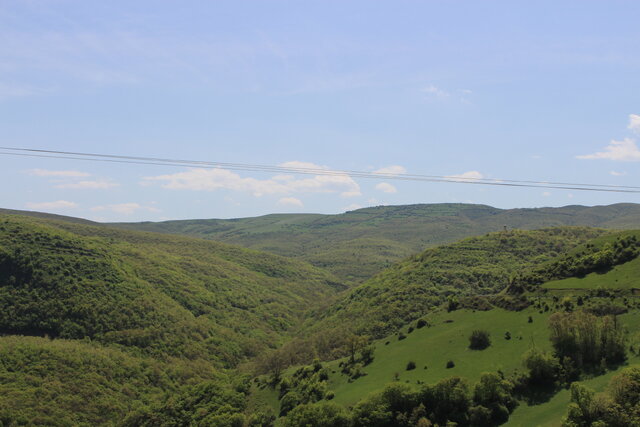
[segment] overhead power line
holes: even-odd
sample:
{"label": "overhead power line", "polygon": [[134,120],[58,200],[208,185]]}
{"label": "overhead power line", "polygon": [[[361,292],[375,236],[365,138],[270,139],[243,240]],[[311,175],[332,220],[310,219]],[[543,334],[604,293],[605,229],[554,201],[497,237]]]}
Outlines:
{"label": "overhead power line", "polygon": [[536,188],[623,193],[640,193],[640,186],[633,186],[543,181],[503,179],[483,178],[397,173],[371,172],[348,170],[336,170],[320,168],[263,165],[255,164],[189,160],[134,156],[127,156],[96,153],[74,152],[13,147],[0,147],[0,155],[13,156],[47,158],[85,161],[114,163],[198,168],[293,174],[338,176],[348,176],[357,178],[448,183]]}

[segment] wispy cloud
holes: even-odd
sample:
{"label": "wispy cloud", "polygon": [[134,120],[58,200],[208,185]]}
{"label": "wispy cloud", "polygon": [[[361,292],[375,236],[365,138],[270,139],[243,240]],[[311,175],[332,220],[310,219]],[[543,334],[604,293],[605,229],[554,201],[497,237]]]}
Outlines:
{"label": "wispy cloud", "polygon": [[391,175],[402,174],[406,174],[407,171],[405,167],[398,165],[393,165],[385,167],[373,171],[373,173],[380,174],[387,174]]}
{"label": "wispy cloud", "polygon": [[72,178],[87,177],[91,175],[89,173],[73,170],[57,170],[35,169],[30,170],[26,171],[29,175],[35,176],[46,177],[61,177]]}
{"label": "wispy cloud", "polygon": [[629,117],[629,122],[628,129],[629,129],[634,132],[640,134],[640,115],[634,114],[630,114]]}
{"label": "wispy cloud", "polygon": [[450,95],[450,93],[434,85],[430,85],[421,89],[422,92],[432,97],[441,98],[448,98]]}
{"label": "wispy cloud", "polygon": [[277,204],[283,206],[290,206],[303,207],[303,202],[300,200],[296,198],[292,197],[287,197],[279,199]]}
{"label": "wispy cloud", "polygon": [[485,178],[483,174],[477,171],[468,171],[461,174],[451,175],[447,176],[447,178],[449,178],[461,181],[473,181]]}
{"label": "wispy cloud", "polygon": [[98,189],[107,189],[116,187],[120,184],[118,184],[109,180],[81,180],[83,181],[64,183],[55,185],[54,187],[60,189],[89,189],[93,190]]}
{"label": "wispy cloud", "polygon": [[47,202],[30,202],[25,205],[27,209],[36,210],[51,210],[72,209],[78,206],[76,203],[70,201],[62,200]]}
{"label": "wispy cloud", "polygon": [[143,210],[150,212],[160,212],[160,209],[156,208],[152,206],[144,206],[134,202],[126,203],[105,205],[92,207],[91,211],[95,212],[108,211],[120,214],[129,215],[133,214],[138,211]]}
{"label": "wispy cloud", "polygon": [[397,192],[397,188],[391,184],[384,182],[378,184],[374,187],[379,191],[381,191],[387,193],[395,193]]}
{"label": "wispy cloud", "polygon": [[615,176],[624,176],[628,174],[626,172],[610,171],[610,175]]}
{"label": "wispy cloud", "polygon": [[363,207],[360,205],[355,203],[349,205],[344,208],[343,208],[345,212],[361,209]]}
{"label": "wispy cloud", "polygon": [[604,159],[616,161],[640,161],[640,150],[633,139],[629,138],[626,138],[621,141],[612,140],[609,145],[605,147],[604,151],[598,152],[591,154],[575,156],[579,159],[585,159],[589,160],[598,159]]}
{"label": "wispy cloud", "polygon": [[[209,169],[193,168],[186,171],[172,174],[145,177],[142,182],[143,186],[158,182],[164,188],[174,190],[213,191],[224,189],[234,191],[250,193],[257,197],[268,195],[287,195],[297,193],[338,193],[343,197],[353,197],[361,195],[360,187],[348,174],[315,175],[303,178],[298,178],[293,175],[276,175],[269,179],[258,179],[250,177],[243,177],[232,171],[221,169]],[[303,167],[307,169],[329,169],[312,163],[294,161],[281,164],[286,167]]]}

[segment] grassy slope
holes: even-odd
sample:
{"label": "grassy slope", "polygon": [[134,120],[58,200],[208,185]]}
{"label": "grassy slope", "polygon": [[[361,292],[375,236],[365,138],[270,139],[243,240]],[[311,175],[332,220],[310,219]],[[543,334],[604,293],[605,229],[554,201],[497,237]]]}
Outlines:
{"label": "grassy slope", "polygon": [[581,278],[576,277],[546,282],[542,288],[553,289],[596,289],[600,288],[613,289],[625,289],[640,288],[640,257],[628,262],[614,267],[609,271],[605,273],[597,272],[591,273]]}
{"label": "grassy slope", "polygon": [[[366,376],[353,380],[340,372],[339,362],[347,359],[336,360],[325,364],[331,371],[327,388],[335,393],[334,401],[345,406],[353,405],[370,393],[380,390],[398,374],[400,381],[416,385],[418,381],[432,383],[449,376],[462,376],[473,382],[477,380],[482,372],[500,370],[507,374],[522,368],[521,362],[523,353],[533,345],[545,349],[550,349],[549,334],[547,319],[553,310],[562,308],[552,299],[557,295],[562,297],[568,295],[565,289],[556,290],[551,281],[543,286],[549,291],[541,294],[534,294],[538,300],[551,306],[552,310],[548,312],[541,312],[533,306],[519,312],[496,309],[488,311],[457,310],[449,313],[439,310],[424,317],[432,326],[414,330],[409,334],[407,323],[399,330],[407,337],[399,341],[397,332],[375,342],[374,362],[363,368]],[[558,426],[566,411],[569,400],[569,390],[561,390],[543,403],[529,405],[525,401],[517,408],[507,425],[520,426],[536,425]],[[639,257],[598,275],[597,283],[585,276],[582,288],[596,289],[599,284],[606,283],[608,288],[626,290],[630,287],[640,287],[639,276],[630,277],[631,282],[621,281],[621,273],[637,268]],[[637,342],[640,335],[640,312],[637,308],[639,298],[626,294],[615,299],[590,297],[585,303],[587,307],[609,302],[620,305],[624,299],[629,298],[630,312],[618,317],[628,329],[633,342]],[[579,256],[587,248],[598,248],[622,236],[637,235],[637,231],[603,234],[573,248],[568,245],[568,253]],[[640,364],[640,357],[631,354],[627,364],[604,375],[586,379],[584,383],[597,391],[604,391],[611,377],[627,366]],[[475,351],[468,349],[468,337],[474,329],[485,329],[491,333],[492,345],[485,350]],[[264,405],[269,404],[278,409],[274,394],[267,389],[258,391],[257,397]],[[412,301],[403,291],[393,288],[390,284],[401,285],[396,274],[406,269],[399,266],[393,280],[389,282],[389,288]],[[414,361],[417,369],[406,371],[408,361]],[[445,365],[448,360],[454,361],[455,367],[448,370]],[[504,339],[507,331],[512,335],[510,340]],[[553,257],[541,265],[554,263]],[[534,320],[528,324],[529,315]],[[422,259],[414,256],[413,260]],[[369,303],[372,308],[376,303]]]}
{"label": "grassy slope", "polygon": [[433,204],[428,205],[384,206],[356,210],[338,215],[294,214],[276,214],[259,217],[224,220],[215,219],[114,224],[118,227],[187,235],[239,244],[243,246],[304,259],[317,266],[325,267],[345,281],[361,282],[398,260],[429,247],[452,242],[462,238],[499,230],[503,227],[529,229],[566,225],[577,225],[610,228],[640,228],[640,205],[630,204],[591,207],[571,206],[560,208],[519,209],[503,210],[481,205],[455,204]]}
{"label": "grassy slope", "polygon": [[[521,355],[534,344],[543,348],[550,348],[546,321],[548,316],[529,310],[518,312],[496,309],[483,312],[473,312],[469,310],[460,310],[449,313],[441,312],[427,318],[433,326],[417,329],[409,334],[404,330],[407,339],[400,340],[394,335],[375,342],[376,349],[373,362],[363,369],[368,374],[350,383],[345,375],[341,374],[336,361],[329,364],[337,373],[331,376],[329,388],[336,392],[335,402],[347,405],[352,405],[372,391],[381,389],[384,385],[392,381],[395,373],[399,374],[400,381],[415,384],[417,380],[429,383],[434,383],[443,378],[450,376],[461,376],[476,382],[483,372],[501,370],[507,374],[521,367]],[[468,338],[474,329],[485,329],[491,333],[492,346],[482,351],[470,350]],[[414,370],[406,371],[408,361],[414,361],[418,367]],[[447,370],[446,363],[450,360],[454,361],[455,367]],[[513,337],[509,340],[503,338],[508,330]],[[528,323],[528,315],[534,316],[534,323]],[[451,319],[454,323],[444,323]]]}
{"label": "grassy slope", "polygon": [[604,234],[603,230],[572,227],[528,231],[515,231],[491,233],[484,236],[469,238],[453,244],[427,250],[395,265],[375,276],[363,284],[353,289],[309,325],[310,330],[326,329],[331,325],[347,324],[375,336],[382,336],[409,321],[416,319],[442,303],[450,295],[460,295],[496,294],[508,285],[510,279],[515,273],[547,262],[592,238]]}

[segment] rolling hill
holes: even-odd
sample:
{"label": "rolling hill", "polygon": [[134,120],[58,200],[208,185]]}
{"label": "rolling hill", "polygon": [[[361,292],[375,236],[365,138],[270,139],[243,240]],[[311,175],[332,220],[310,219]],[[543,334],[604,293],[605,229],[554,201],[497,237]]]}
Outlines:
{"label": "rolling hill", "polygon": [[503,210],[483,205],[459,204],[420,204],[401,206],[383,206],[360,209],[337,215],[301,214],[275,214],[252,218],[184,220],[177,221],[112,224],[120,228],[186,235],[236,244],[285,256],[299,258],[333,273],[344,281],[360,283],[397,261],[427,248],[453,242],[463,238],[502,230],[505,226],[509,229],[535,229],[560,226],[584,226],[617,229],[640,228],[640,204],[618,204],[606,206],[567,206],[559,208],[512,209]]}
{"label": "rolling hill", "polygon": [[[151,414],[169,410],[163,402],[171,396],[191,395],[194,390],[180,391],[191,385],[213,380],[211,387],[226,396],[227,390],[242,402],[242,393],[235,392],[233,384],[240,375],[229,375],[230,369],[270,347],[275,347],[287,341],[307,311],[329,303],[344,286],[330,275],[306,263],[236,246],[186,237],[119,230],[113,228],[24,216],[0,215],[0,420],[5,424],[89,425],[118,423],[129,413]],[[242,411],[241,405],[214,410],[220,413]],[[212,402],[206,406],[212,411],[223,403]]]}

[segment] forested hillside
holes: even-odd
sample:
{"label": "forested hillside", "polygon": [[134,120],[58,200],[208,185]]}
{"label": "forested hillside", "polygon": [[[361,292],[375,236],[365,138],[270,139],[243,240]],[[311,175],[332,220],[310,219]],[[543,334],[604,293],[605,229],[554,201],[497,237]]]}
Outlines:
{"label": "forested hillside", "polygon": [[572,206],[557,208],[511,209],[505,210],[483,205],[459,204],[422,204],[400,206],[383,206],[360,209],[337,215],[299,214],[276,214],[259,217],[222,220],[213,219],[113,224],[121,228],[187,235],[238,244],[247,247],[302,259],[332,272],[343,280],[357,283],[362,282],[397,261],[427,248],[456,241],[463,238],[500,230],[504,228],[533,229],[560,226],[583,226],[622,229],[640,228],[640,204],[620,204],[594,207]]}
{"label": "forested hillside", "polygon": [[[135,407],[153,403],[159,405],[165,391],[174,391],[195,381],[220,379],[220,387],[232,387],[225,371],[269,348],[282,344],[301,320],[306,311],[327,303],[343,287],[329,275],[305,263],[234,246],[190,238],[128,231],[3,214],[0,218],[0,335],[14,335],[0,338],[0,409],[5,419],[50,420],[62,413],[59,424],[94,423],[118,420]],[[54,412],[41,405],[44,390],[55,401],[60,401]],[[96,399],[84,407],[77,397],[77,392],[84,396],[95,395]]]}

